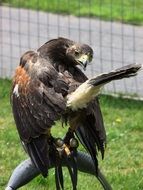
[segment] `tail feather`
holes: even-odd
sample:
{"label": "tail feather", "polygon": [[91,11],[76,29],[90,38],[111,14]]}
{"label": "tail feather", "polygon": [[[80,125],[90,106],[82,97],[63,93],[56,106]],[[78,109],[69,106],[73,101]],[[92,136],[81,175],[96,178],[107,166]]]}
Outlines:
{"label": "tail feather", "polygon": [[[94,142],[86,136],[86,133],[84,131],[85,129],[87,133],[88,131],[88,127],[86,130],[85,128],[83,129],[84,126],[80,126],[76,131],[76,134],[82,144],[87,150],[91,156],[95,167],[96,175],[98,175],[98,164],[97,155],[97,151],[96,147],[95,142]],[[90,131],[89,133],[91,134]]]}
{"label": "tail feather", "polygon": [[34,139],[30,142],[26,144],[25,143],[26,149],[27,151],[30,156],[31,159],[35,165],[40,171],[44,177],[47,177],[49,165],[49,156],[48,152],[49,146],[48,148],[47,138],[43,135],[42,137],[36,138]]}

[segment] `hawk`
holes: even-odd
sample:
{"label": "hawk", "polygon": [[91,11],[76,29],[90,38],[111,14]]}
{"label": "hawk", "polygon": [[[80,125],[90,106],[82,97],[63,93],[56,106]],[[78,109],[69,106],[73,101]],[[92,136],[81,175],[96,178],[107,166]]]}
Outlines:
{"label": "hawk", "polygon": [[[85,44],[81,44],[65,38],[57,38],[49,41],[43,45],[36,51],[28,51],[21,57],[19,66],[17,68],[13,80],[13,85],[11,95],[11,100],[14,117],[18,132],[23,145],[33,162],[40,171],[43,176],[46,177],[48,173],[49,162],[51,159],[56,161],[57,151],[55,143],[61,143],[60,141],[56,141],[51,134],[51,128],[57,120],[62,119],[62,122],[69,124],[69,128],[62,145],[64,144],[64,150],[66,154],[70,154],[71,146],[71,139],[73,139],[75,133],[81,142],[90,154],[94,162],[96,171],[98,176],[98,165],[97,154],[100,150],[103,159],[106,140],[106,134],[97,94],[102,86],[110,81],[132,76],[136,75],[137,71],[141,69],[143,65],[137,64],[129,65],[125,67],[88,79],[78,66],[82,66],[84,70],[93,57],[93,51],[91,47]],[[73,189],[76,189],[76,185]]]}

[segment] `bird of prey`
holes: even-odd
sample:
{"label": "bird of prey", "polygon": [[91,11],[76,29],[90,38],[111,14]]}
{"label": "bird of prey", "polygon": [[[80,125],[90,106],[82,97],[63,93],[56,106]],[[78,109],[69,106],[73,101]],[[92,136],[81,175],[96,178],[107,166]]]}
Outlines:
{"label": "bird of prey", "polygon": [[[64,139],[64,146],[66,154],[70,154],[71,143],[71,139],[73,139],[75,133],[81,142],[90,154],[94,162],[96,171],[98,176],[98,169],[97,152],[100,151],[103,159],[106,140],[106,135],[101,112],[97,95],[103,85],[113,80],[115,80],[136,75],[137,71],[141,69],[142,65],[138,64],[129,65],[125,67],[98,76],[90,79],[87,78],[83,72],[79,69],[78,65],[82,66],[84,70],[90,61],[92,61],[93,51],[91,47],[85,44],[80,44],[68,39],[62,38],[57,38],[49,41],[43,45],[36,51],[28,51],[21,57],[19,66],[17,68],[13,80],[13,84],[11,96],[11,100],[14,118],[20,138],[25,148],[31,159],[44,177],[46,177],[48,173],[49,160],[53,159],[56,163],[57,150],[53,144],[55,145],[55,138],[52,138],[51,129],[55,122],[60,119],[64,122],[69,124],[69,129]],[[76,189],[76,186],[72,189]],[[58,186],[57,189],[61,189]]]}

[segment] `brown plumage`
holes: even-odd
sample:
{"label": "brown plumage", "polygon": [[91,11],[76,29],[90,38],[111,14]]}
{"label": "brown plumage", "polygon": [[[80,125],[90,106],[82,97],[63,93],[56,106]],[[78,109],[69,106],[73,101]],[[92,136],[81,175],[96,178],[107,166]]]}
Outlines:
{"label": "brown plumage", "polygon": [[[80,141],[90,154],[95,164],[95,171],[98,171],[98,166],[97,155],[98,149],[104,158],[104,150],[106,142],[106,135],[101,112],[97,95],[102,85],[103,85],[113,80],[115,80],[136,75],[137,71],[141,69],[142,65],[133,64],[105,74],[103,74],[88,80],[84,73],[76,65],[81,65],[85,69],[88,63],[92,60],[93,54],[93,50],[88,45],[80,44],[65,38],[59,38],[48,41],[36,51],[28,51],[21,57],[20,64],[17,68],[13,80],[13,86],[11,96],[11,100],[14,117],[19,134],[25,148],[34,163],[41,172],[43,176],[47,176],[48,170],[49,160],[55,160],[57,152],[55,149],[51,154],[52,138],[50,130],[54,123],[61,118],[66,122],[68,122],[70,127],[68,134],[65,139],[65,143],[68,143],[67,137],[72,137],[72,133],[76,133]],[[61,169],[56,168],[56,174],[61,173]],[[73,189],[76,189],[76,181],[74,185]],[[59,187],[57,182],[57,189],[61,189]],[[63,181],[61,177],[60,181]]]}
{"label": "brown plumage", "polygon": [[[84,69],[88,63],[92,60],[93,54],[93,50],[87,45],[83,44],[79,44],[70,40],[62,38],[58,38],[60,39],[55,39],[50,41],[39,48],[40,55],[43,57],[52,57],[53,59],[52,64],[56,70],[64,75],[69,81],[69,88],[68,93],[74,92],[76,88],[87,80],[87,78],[83,72],[77,67],[77,65],[81,65]],[[98,164],[96,157],[97,155],[97,149],[101,151],[102,155],[103,158],[104,156],[104,151],[106,140],[106,136],[104,127],[103,120],[99,105],[98,98],[95,98],[86,108],[77,112],[73,112],[68,115],[69,117],[69,123],[72,125],[71,128],[76,128],[76,134],[77,134],[84,145],[88,150],[91,154],[95,162],[96,168]],[[85,54],[89,57],[85,60],[80,59],[80,56]],[[56,53],[59,52],[58,54]],[[79,61],[78,59],[79,56]]]}
{"label": "brown plumage", "polygon": [[93,101],[85,108],[76,112],[71,111],[66,112],[66,96],[75,90],[79,85],[87,80],[87,78],[81,70],[76,66],[80,64],[85,68],[88,62],[92,61],[93,51],[89,46],[84,44],[79,44],[64,38],[57,38],[59,39],[54,39],[46,43],[37,50],[37,52],[31,51],[26,52],[21,58],[19,67],[17,67],[13,81],[13,85],[11,99],[14,117],[21,141],[22,141],[29,155],[35,164],[40,170],[44,177],[48,174],[49,152],[49,148],[50,130],[55,121],[63,117],[68,120],[71,130],[76,132],[83,144],[91,154],[97,169],[97,148],[101,151],[103,157],[104,151],[104,145],[106,141],[106,136],[98,100],[97,98]]}

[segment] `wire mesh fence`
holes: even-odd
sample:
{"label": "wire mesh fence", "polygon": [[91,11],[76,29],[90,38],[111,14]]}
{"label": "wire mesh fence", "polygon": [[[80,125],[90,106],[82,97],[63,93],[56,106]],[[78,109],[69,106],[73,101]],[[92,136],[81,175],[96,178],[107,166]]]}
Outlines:
{"label": "wire mesh fence", "polygon": [[[0,4],[0,77],[4,78],[7,77],[11,78],[16,67],[19,63],[20,56],[26,51],[30,49],[36,49],[50,39],[60,36],[72,39],[72,40],[90,44],[94,50],[94,59],[91,65],[87,69],[86,74],[90,77],[98,73],[109,71],[114,68],[137,62],[142,62],[143,56],[143,27],[142,25],[143,17],[137,14],[143,10],[143,3],[139,6],[139,0],[126,1],[120,0],[116,1],[112,0],[75,0],[72,1],[68,0],[53,0],[51,3],[50,0],[32,0],[26,1],[16,0],[18,1],[10,0],[3,0]],[[143,86],[141,83],[143,76],[140,74],[139,76],[131,79],[127,79],[109,84],[104,90],[104,92],[117,93],[121,93],[131,95],[135,95],[143,97]]]}

